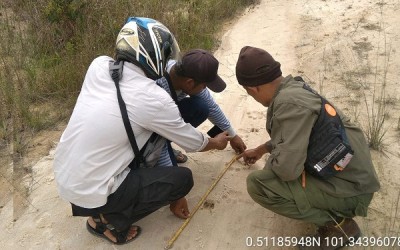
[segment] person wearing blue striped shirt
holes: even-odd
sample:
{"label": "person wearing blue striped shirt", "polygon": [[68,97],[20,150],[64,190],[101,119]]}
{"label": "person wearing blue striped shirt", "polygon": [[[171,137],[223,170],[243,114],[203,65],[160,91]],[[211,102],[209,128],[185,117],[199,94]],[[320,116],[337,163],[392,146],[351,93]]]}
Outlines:
{"label": "person wearing blue striped shirt", "polygon": [[[176,103],[185,122],[190,123],[193,127],[197,127],[207,119],[215,126],[207,133],[212,137],[218,133],[224,131],[228,133],[231,138],[230,143],[236,153],[241,153],[246,150],[246,146],[242,139],[235,131],[227,118],[219,106],[212,97],[208,89],[218,93],[223,91],[227,85],[217,74],[219,62],[212,54],[205,50],[199,49],[193,49],[184,54],[181,60],[176,61],[172,60],[168,62],[167,71],[164,76],[156,81],[159,86],[169,93]],[[186,161],[187,157],[177,150],[172,149],[170,143],[166,143],[164,149],[156,166],[172,166]],[[219,84],[214,84],[214,82],[219,82]]]}

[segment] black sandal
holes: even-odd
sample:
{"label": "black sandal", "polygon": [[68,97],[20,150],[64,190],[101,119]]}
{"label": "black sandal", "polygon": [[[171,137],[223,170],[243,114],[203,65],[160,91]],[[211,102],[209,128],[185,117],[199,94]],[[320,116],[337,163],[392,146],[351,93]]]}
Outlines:
{"label": "black sandal", "polygon": [[185,163],[188,159],[188,157],[180,151],[178,150],[173,149],[173,152],[176,159],[177,163]]}
{"label": "black sandal", "polygon": [[[94,228],[90,225],[88,221],[86,223],[87,230],[92,234],[98,237],[104,238],[113,243],[119,245],[125,244],[132,241],[137,238],[140,234],[141,233],[141,229],[140,227],[135,225],[131,225],[128,229],[121,231],[117,231],[114,226],[110,224],[106,224],[102,222],[100,217],[98,217],[92,216],[93,219],[96,224],[96,228]],[[128,233],[132,226],[136,227],[137,228],[137,232],[135,236],[131,239],[127,240]],[[116,238],[117,242],[112,241],[111,239],[107,237],[104,233],[108,228],[114,237]]]}

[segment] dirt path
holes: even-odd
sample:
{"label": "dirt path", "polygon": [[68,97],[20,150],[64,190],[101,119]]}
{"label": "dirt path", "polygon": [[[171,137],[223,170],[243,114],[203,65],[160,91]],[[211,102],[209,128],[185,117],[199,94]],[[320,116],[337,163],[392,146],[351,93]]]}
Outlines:
{"label": "dirt path", "polygon": [[[234,71],[237,57],[241,48],[246,45],[258,46],[268,50],[282,65],[283,74],[301,75],[315,83],[315,87],[363,124],[367,121],[366,105],[362,100],[364,95],[370,99],[373,88],[382,89],[373,76],[384,74],[383,62],[389,57],[386,88],[389,96],[386,140],[389,159],[374,151],[373,157],[382,186],[381,191],[376,194],[367,218],[357,218],[364,236],[375,237],[400,236],[400,211],[399,207],[400,183],[399,167],[400,159],[399,132],[397,128],[400,95],[397,83],[400,59],[396,50],[400,46],[399,19],[400,0],[389,0],[376,3],[365,0],[336,0],[332,1],[316,0],[262,0],[260,5],[248,10],[232,24],[229,30],[223,35],[221,47],[214,53],[221,63],[220,72],[229,85],[226,91],[215,96],[239,134],[243,136],[249,148],[257,146],[268,139],[265,129],[265,118],[266,110],[253,100],[237,85]],[[167,242],[183,222],[172,215],[167,207],[161,209],[137,223],[143,228],[143,234],[134,242],[125,246],[111,246],[108,242],[94,237],[87,232],[84,226],[85,218],[72,218],[69,205],[58,197],[51,167],[53,153],[34,166],[35,182],[30,200],[31,205],[19,221],[11,222],[12,202],[5,205],[0,214],[0,226],[6,230],[0,235],[0,244],[7,249],[111,249],[163,249]],[[175,243],[173,249],[292,249],[288,247],[273,246],[273,237],[294,237],[312,233],[314,229],[312,225],[281,217],[255,204],[247,194],[245,180],[250,171],[264,167],[261,161],[249,168],[237,162],[231,167],[207,199],[206,205],[199,210]],[[195,185],[188,197],[190,207],[194,207],[233,155],[229,146],[228,150],[203,153],[189,154],[188,166],[193,170]],[[263,240],[263,247],[249,246],[257,243],[257,237]],[[201,128],[205,131],[210,125],[206,124]],[[270,246],[265,246],[265,238]]]}

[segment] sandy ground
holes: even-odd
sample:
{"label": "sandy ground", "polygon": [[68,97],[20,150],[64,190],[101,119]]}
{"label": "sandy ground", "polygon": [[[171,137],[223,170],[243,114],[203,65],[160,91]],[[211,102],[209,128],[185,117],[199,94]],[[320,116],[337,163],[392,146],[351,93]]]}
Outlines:
{"label": "sandy ground", "polygon": [[[220,74],[228,83],[227,90],[214,96],[250,149],[269,139],[265,129],[266,109],[254,101],[236,82],[234,69],[239,50],[246,45],[261,47],[269,51],[282,65],[283,74],[301,75],[312,83],[314,87],[340,107],[350,116],[365,127],[368,120],[367,107],[370,112],[378,104],[371,99],[374,88],[379,93],[383,89],[380,84],[386,71],[386,113],[385,131],[386,156],[373,150],[373,158],[382,186],[381,190],[375,195],[367,218],[356,218],[365,236],[374,238],[381,237],[400,237],[400,187],[399,101],[400,95],[397,83],[400,60],[397,49],[400,45],[400,33],[399,0],[374,1],[362,0],[297,0],[262,0],[260,4],[248,10],[235,21],[227,25],[220,48],[214,53],[221,63]],[[12,221],[13,201],[8,202],[0,209],[0,245],[6,249],[162,249],[184,222],[173,216],[167,206],[136,223],[143,228],[142,235],[132,243],[122,246],[115,246],[88,233],[85,227],[85,218],[72,217],[69,205],[58,197],[52,172],[53,150],[34,166],[34,175],[31,195],[28,199],[30,205],[17,221]],[[311,233],[316,229],[312,225],[277,215],[255,204],[247,194],[245,182],[246,176],[252,171],[263,167],[263,159],[249,167],[236,162],[231,166],[173,245],[173,249],[292,249],[292,246],[280,247],[273,237],[293,237]],[[187,197],[190,207],[194,208],[234,154],[229,145],[227,150],[190,154],[186,165],[192,169],[196,185]],[[371,247],[372,243],[367,243],[365,249],[399,249],[400,247]],[[257,237],[264,238],[262,246],[247,246],[257,243]],[[206,131],[211,125],[206,124],[199,129]]]}

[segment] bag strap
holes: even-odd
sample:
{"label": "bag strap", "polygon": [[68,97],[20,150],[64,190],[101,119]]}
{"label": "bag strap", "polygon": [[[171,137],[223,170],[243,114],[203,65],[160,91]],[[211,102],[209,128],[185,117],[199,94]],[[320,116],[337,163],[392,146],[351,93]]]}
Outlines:
{"label": "bag strap", "polygon": [[169,72],[165,72],[164,75],[165,79],[167,80],[168,86],[170,90],[172,99],[173,99],[176,104],[177,106],[178,104],[178,98],[174,88],[172,84],[172,81],[169,74],[167,73]]}
{"label": "bag strap", "polygon": [[138,160],[140,164],[144,164],[146,167],[146,163],[144,158],[137,145],[133,131],[133,130],[130,123],[125,103],[121,95],[119,84],[120,79],[122,78],[123,62],[124,61],[118,61],[118,60],[114,62],[112,61],[109,62],[109,70],[111,77],[113,80],[115,84],[117,92],[117,96],[120,109],[125,129],[129,139],[130,143],[135,155],[135,159],[133,160],[137,159]]}

